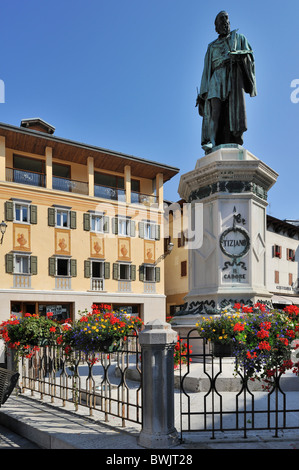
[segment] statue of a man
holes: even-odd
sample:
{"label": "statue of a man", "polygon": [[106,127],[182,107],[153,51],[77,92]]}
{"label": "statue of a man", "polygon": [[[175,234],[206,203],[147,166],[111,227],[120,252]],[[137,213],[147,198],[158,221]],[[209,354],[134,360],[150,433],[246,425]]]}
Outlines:
{"label": "statue of a man", "polygon": [[203,148],[207,153],[217,145],[229,143],[243,144],[243,134],[247,129],[245,102],[244,92],[249,93],[251,97],[256,96],[255,66],[253,52],[245,36],[238,34],[236,30],[231,31],[229,17],[225,11],[220,11],[215,20],[215,29],[219,35],[217,39],[209,44],[206,54],[200,90],[198,94],[196,103],[199,113],[203,117],[201,142]]}

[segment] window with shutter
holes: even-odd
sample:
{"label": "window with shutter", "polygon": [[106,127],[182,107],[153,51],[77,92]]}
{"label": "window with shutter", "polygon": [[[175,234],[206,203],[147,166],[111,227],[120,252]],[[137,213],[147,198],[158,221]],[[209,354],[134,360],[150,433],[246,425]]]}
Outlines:
{"label": "window with shutter", "polygon": [[13,264],[14,257],[12,253],[9,253],[5,255],[5,263],[6,273],[8,273],[12,274],[13,272],[14,266],[14,262]]}
{"label": "window with shutter", "polygon": [[75,259],[70,259],[70,274],[72,277],[76,277],[77,275],[77,260]]}
{"label": "window with shutter", "polygon": [[117,263],[113,263],[113,278],[114,280],[118,280],[119,276],[119,264]]}
{"label": "window with shutter", "polygon": [[109,262],[105,262],[104,265],[104,278],[106,279],[110,279],[110,264]]}
{"label": "window with shutter", "polygon": [[56,272],[56,259],[54,257],[50,257],[49,260],[49,276],[55,276]]}
{"label": "window with shutter", "polygon": [[160,267],[155,267],[155,278],[156,282],[160,282]]}
{"label": "window with shutter", "polygon": [[14,219],[14,211],[13,202],[11,201],[6,201],[5,204],[5,217],[6,221],[13,221]]}
{"label": "window with shutter", "polygon": [[48,208],[48,224],[49,226],[53,226],[54,228],[55,224],[55,208]]}
{"label": "window with shutter", "polygon": [[30,259],[30,271],[32,275],[37,275],[37,256],[31,256]]}
{"label": "window with shutter", "polygon": [[72,229],[76,229],[77,224],[76,221],[76,212],[74,211],[70,211],[70,228]]}
{"label": "window with shutter", "polygon": [[84,263],[84,277],[86,278],[90,278],[91,276],[91,262],[89,260],[85,260]]}
{"label": "window with shutter", "polygon": [[90,214],[88,213],[84,213],[83,216],[83,229],[86,231],[90,231]]}
{"label": "window with shutter", "polygon": [[33,224],[37,224],[37,206],[35,205],[30,205],[30,223]]}
{"label": "window with shutter", "polygon": [[130,268],[130,279],[131,281],[135,281],[136,279],[136,265],[131,265]]}

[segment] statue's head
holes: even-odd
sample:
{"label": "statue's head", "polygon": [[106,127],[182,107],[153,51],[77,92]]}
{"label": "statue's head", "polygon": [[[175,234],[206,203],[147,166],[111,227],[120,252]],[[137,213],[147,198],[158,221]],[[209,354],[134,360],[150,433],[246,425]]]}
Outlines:
{"label": "statue's head", "polygon": [[230,23],[228,14],[226,11],[222,11],[220,12],[219,12],[215,19],[215,29],[217,33],[221,36],[227,36],[230,32]]}

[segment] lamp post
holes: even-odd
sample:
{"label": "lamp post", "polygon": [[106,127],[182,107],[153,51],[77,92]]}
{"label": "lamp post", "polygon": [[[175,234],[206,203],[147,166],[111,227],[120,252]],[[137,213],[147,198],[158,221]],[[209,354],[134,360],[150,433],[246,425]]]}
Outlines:
{"label": "lamp post", "polygon": [[154,266],[155,266],[162,260],[171,253],[174,246],[174,244],[170,242],[167,247],[167,251],[164,253],[155,261]]}
{"label": "lamp post", "polygon": [[3,238],[6,231],[7,225],[2,219],[2,221],[0,225],[1,238],[0,243],[2,244],[3,242]]}

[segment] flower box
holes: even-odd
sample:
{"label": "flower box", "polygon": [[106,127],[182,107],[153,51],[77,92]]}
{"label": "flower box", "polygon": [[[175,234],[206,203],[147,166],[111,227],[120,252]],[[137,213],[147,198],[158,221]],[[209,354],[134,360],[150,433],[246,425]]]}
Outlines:
{"label": "flower box", "polygon": [[213,342],[212,345],[212,353],[214,357],[232,357],[233,355],[233,347],[232,343],[223,343]]}

